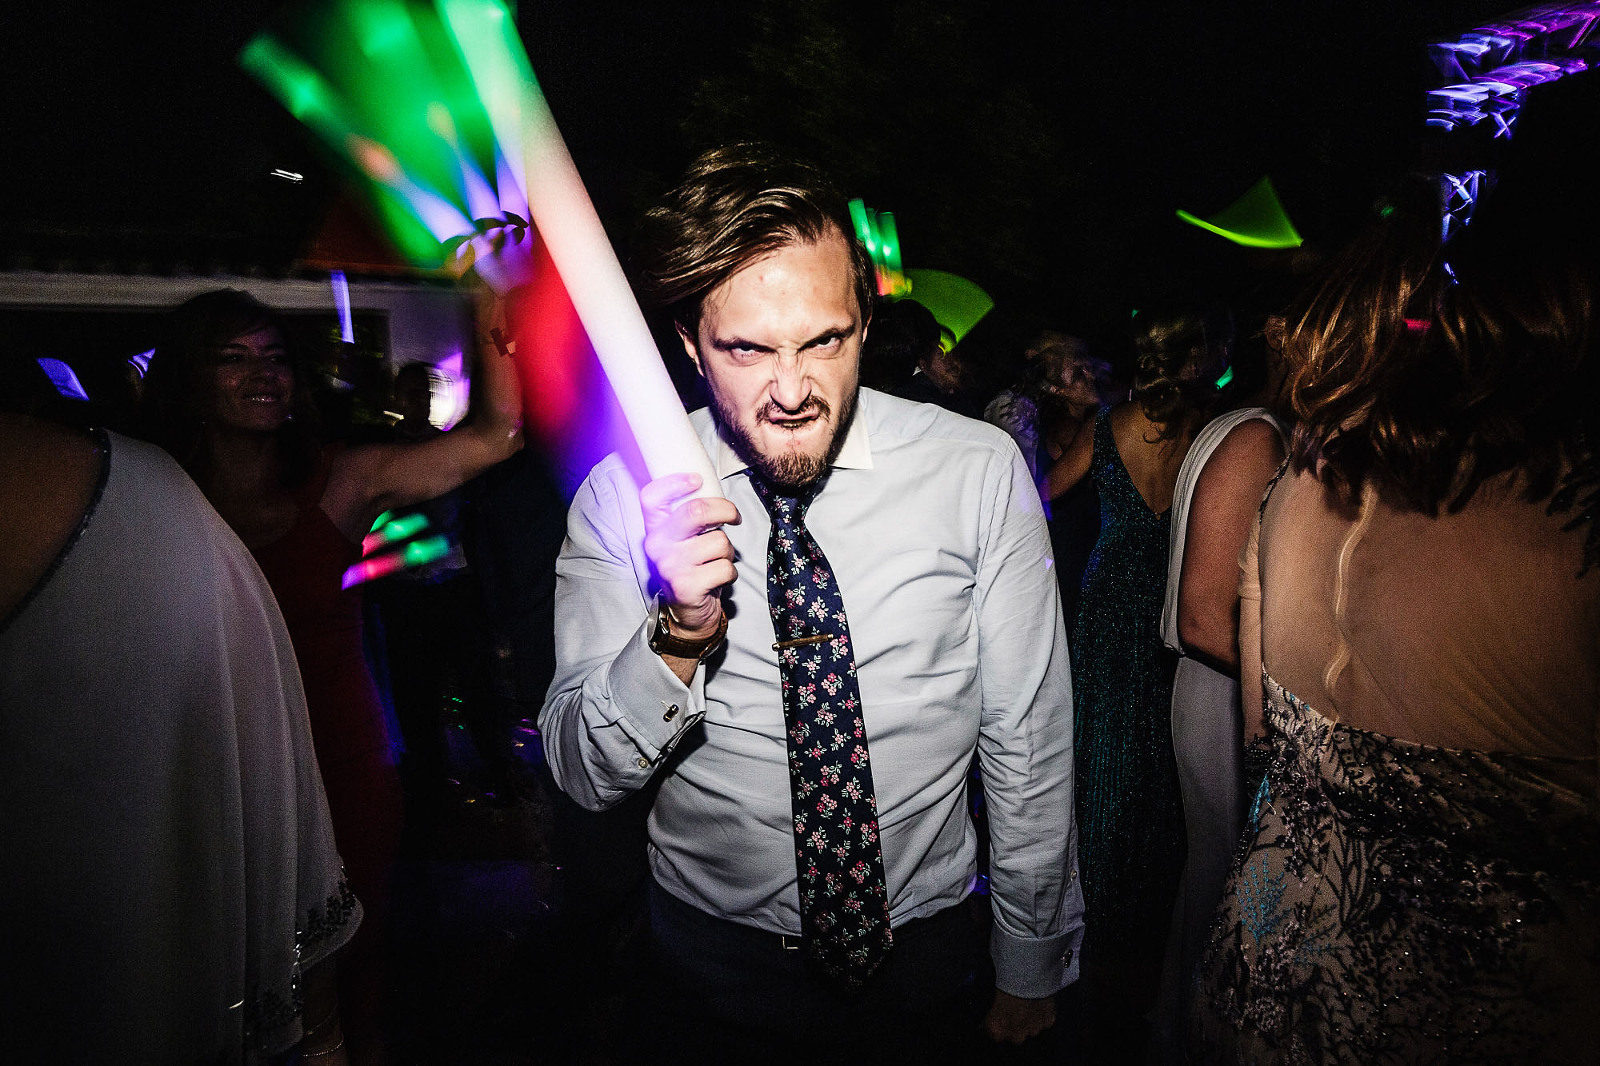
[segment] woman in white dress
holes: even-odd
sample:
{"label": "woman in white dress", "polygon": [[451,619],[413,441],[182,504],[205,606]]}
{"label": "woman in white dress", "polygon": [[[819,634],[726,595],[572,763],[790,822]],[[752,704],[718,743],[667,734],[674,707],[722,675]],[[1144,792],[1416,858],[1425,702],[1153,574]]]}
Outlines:
{"label": "woman in white dress", "polygon": [[1156,1037],[1170,1050],[1180,1046],[1196,970],[1242,826],[1246,790],[1240,701],[1238,627],[1238,560],[1262,495],[1285,454],[1280,426],[1266,406],[1247,406],[1220,415],[1198,432],[1180,469],[1171,512],[1169,571],[1161,627],[1163,642],[1180,656],[1173,683],[1171,728],[1186,830],[1186,856],[1168,944]]}
{"label": "woman in white dress", "polygon": [[0,414],[0,710],[0,850],[7,870],[0,880],[0,1048],[44,1061],[158,1066],[277,1061],[298,1043],[328,1066],[344,1063],[327,961],[353,934],[362,912],[345,884],[315,758],[294,653],[273,595],[248,552],[173,461],[156,447],[108,433],[92,437],[19,415]]}

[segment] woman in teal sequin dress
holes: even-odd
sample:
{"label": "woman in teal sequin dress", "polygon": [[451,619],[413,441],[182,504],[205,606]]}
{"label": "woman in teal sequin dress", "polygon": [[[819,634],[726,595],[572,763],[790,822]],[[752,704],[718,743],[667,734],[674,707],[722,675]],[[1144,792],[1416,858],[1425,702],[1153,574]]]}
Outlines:
{"label": "woman in teal sequin dress", "polygon": [[1133,401],[1099,412],[1092,435],[1054,466],[1045,480],[1052,498],[1088,473],[1100,496],[1101,520],[1098,538],[1084,573],[1079,608],[1069,634],[1074,676],[1076,780],[1080,867],[1087,907],[1083,972],[1091,1025],[1129,1052],[1142,1043],[1142,1016],[1154,1000],[1184,849],[1183,816],[1170,730],[1170,697],[1175,657],[1163,647],[1159,626],[1167,577],[1168,513],[1179,468],[1195,431],[1225,399],[1214,384],[1227,364],[1232,326],[1225,312],[1208,315],[1143,316]]}

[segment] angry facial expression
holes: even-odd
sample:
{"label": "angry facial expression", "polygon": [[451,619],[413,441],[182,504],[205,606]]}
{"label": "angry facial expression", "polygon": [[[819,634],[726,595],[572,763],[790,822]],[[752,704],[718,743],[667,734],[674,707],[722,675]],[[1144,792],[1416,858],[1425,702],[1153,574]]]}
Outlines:
{"label": "angry facial expression", "polygon": [[739,269],[709,293],[703,302],[695,336],[682,332],[686,350],[707,381],[717,422],[730,444],[749,465],[778,487],[799,488],[816,480],[838,453],[854,412],[859,382],[860,351],[866,328],[854,285],[851,257],[844,238],[836,232],[816,241],[790,244]]}

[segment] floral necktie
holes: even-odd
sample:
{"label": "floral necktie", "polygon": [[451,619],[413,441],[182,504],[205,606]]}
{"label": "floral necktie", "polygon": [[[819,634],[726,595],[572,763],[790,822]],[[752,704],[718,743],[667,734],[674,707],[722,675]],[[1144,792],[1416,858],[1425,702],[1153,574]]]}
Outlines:
{"label": "floral necktie", "polygon": [[796,496],[784,495],[756,475],[753,484],[773,522],[768,553],[769,606],[775,629],[787,733],[802,930],[809,962],[851,991],[860,987],[889,953],[892,936],[876,805],[855,662],[842,597],[826,557],[804,525],[804,515],[819,487],[813,483]]}

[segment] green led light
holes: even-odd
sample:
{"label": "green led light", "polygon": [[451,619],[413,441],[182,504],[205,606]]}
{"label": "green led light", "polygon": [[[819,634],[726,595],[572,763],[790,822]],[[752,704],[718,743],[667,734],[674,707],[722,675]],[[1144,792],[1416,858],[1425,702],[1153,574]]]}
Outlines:
{"label": "green led light", "polygon": [[1218,390],[1224,388],[1234,380],[1234,369],[1230,366],[1225,371],[1215,382],[1215,386]]}
{"label": "green led light", "polygon": [[[500,218],[503,203],[522,202],[522,190],[494,189],[499,156],[517,160],[509,180],[520,186],[521,101],[531,82],[531,71],[499,0],[449,0],[438,5],[400,0],[333,0],[284,27],[282,36],[262,33],[241,51],[240,63],[338,155],[351,163],[380,221],[403,255],[420,266],[438,266],[446,253],[443,243],[471,231],[473,218]],[[475,63],[502,75],[493,86],[480,86]]]}
{"label": "green led light", "polygon": [[856,236],[865,247],[874,266],[875,279],[879,295],[897,298],[905,293],[897,229],[892,212],[878,212],[866,207],[862,200],[856,198],[848,204]]}
{"label": "green led light", "polygon": [[449,537],[443,535],[436,536],[412,542],[405,547],[403,555],[405,566],[409,568],[424,565],[444,557],[451,552]]}
{"label": "green led light", "polygon": [[895,217],[892,212],[885,211],[880,214],[879,219],[880,244],[882,261],[892,277],[897,277],[903,273],[899,242]]}
{"label": "green led light", "polygon": [[1176,210],[1177,216],[1184,221],[1213,233],[1242,246],[1262,248],[1290,248],[1302,246],[1303,240],[1295,229],[1269,177],[1264,176],[1242,196],[1210,220],[1202,219],[1183,209]]}
{"label": "green led light", "polygon": [[390,522],[385,526],[383,533],[385,540],[391,543],[407,539],[415,534],[428,527],[429,522],[426,516],[420,513],[415,513]]}
{"label": "green led light", "polygon": [[993,308],[994,303],[987,293],[974,283],[962,277],[942,271],[915,269],[904,272],[910,283],[909,298],[919,302],[931,312],[942,327],[950,332],[953,348]]}
{"label": "green led light", "polygon": [[[351,103],[334,89],[330,81],[278,40],[264,34],[252,40],[240,54],[240,64],[278,98],[290,112],[340,154],[350,158],[352,143],[368,143],[363,126],[355,117]],[[440,258],[439,244],[400,196],[367,173],[365,186],[390,236],[402,253],[416,262],[437,264]]]}
{"label": "green led light", "polygon": [[871,225],[868,219],[864,202],[860,199],[852,199],[848,206],[857,238],[865,244],[871,239]]}

